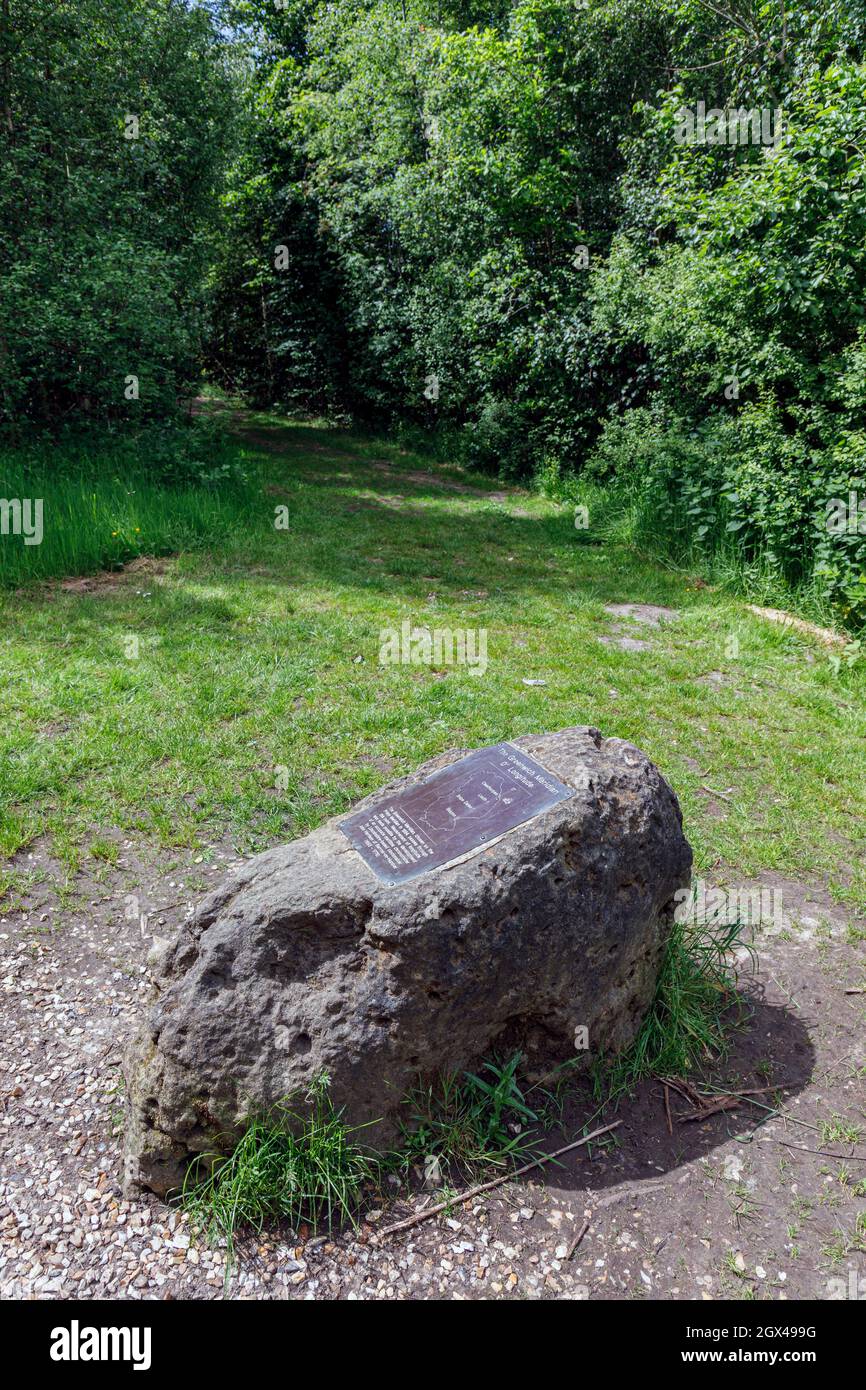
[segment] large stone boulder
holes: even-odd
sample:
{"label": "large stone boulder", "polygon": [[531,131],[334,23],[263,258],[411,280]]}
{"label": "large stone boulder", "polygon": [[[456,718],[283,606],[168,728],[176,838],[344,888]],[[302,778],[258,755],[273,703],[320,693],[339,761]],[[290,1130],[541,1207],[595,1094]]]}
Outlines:
{"label": "large stone boulder", "polygon": [[[588,1039],[589,1056],[619,1050],[631,1041],[650,1002],[678,888],[688,885],[692,858],[676,798],[653,764],[633,745],[582,727],[513,741],[575,793],[462,860],[391,886],[381,882],[340,829],[340,816],[301,839],[258,855],[208,897],[173,941],[158,943],[151,957],[155,997],[126,1058],[128,1104],[126,1182],[162,1193],[179,1184],[192,1155],[229,1149],[249,1118],[290,1095],[298,1099],[321,1071],[329,1073],[332,1100],[352,1124],[372,1122],[364,1141],[381,1149],[396,1135],[401,1101],[421,1077],[470,1066],[495,1047],[522,1047],[532,1061],[567,1056]],[[359,804],[369,808],[466,754],[446,753]]]}

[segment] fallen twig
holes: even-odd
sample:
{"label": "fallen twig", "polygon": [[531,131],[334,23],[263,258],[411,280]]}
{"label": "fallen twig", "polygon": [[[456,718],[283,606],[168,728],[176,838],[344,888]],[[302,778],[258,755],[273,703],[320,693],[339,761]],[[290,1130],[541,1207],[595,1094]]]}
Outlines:
{"label": "fallen twig", "polygon": [[591,1198],[593,1211],[599,1210],[616,1203],[621,1200],[632,1197],[642,1198],[654,1192],[666,1189],[670,1185],[664,1182],[651,1182],[642,1179],[625,1185],[617,1191],[598,1198]]}
{"label": "fallen twig", "polygon": [[680,1124],[704,1120],[716,1114],[731,1110],[737,1107],[741,1100],[749,1100],[752,1096],[765,1094],[778,1089],[778,1087],[767,1087],[741,1091],[737,1093],[724,1091],[702,1093],[696,1090],[688,1081],[659,1076],[655,1078],[664,1088],[666,1114],[669,1133],[673,1133],[669,1099],[669,1088],[673,1089],[685,1099],[691,1103],[694,1108],[692,1113],[680,1119]]}
{"label": "fallen twig", "polygon": [[688,1101],[694,1106],[699,1106],[703,1103],[700,1094],[692,1087],[690,1083],[682,1079],[675,1079],[668,1077],[657,1076],[656,1078],[662,1085],[666,1085],[670,1087]]}
{"label": "fallen twig", "polygon": [[749,604],[746,609],[757,616],[778,624],[792,628],[801,633],[815,638],[825,646],[829,647],[844,648],[847,644],[848,639],[833,631],[816,625],[780,610],[765,608]]}
{"label": "fallen twig", "polygon": [[715,1105],[704,1106],[691,1114],[681,1118],[680,1123],[699,1122],[720,1113],[732,1110],[740,1105],[740,1098],[731,1095],[722,1097]]}
{"label": "fallen twig", "polygon": [[739,1092],[725,1092],[726,1095],[735,1095],[740,1098],[746,1098],[758,1095],[770,1093],[775,1091],[781,1089],[778,1085],[759,1088],[744,1089]]}
{"label": "fallen twig", "polygon": [[866,993],[866,987],[862,987],[858,988],[851,988],[844,991],[846,995],[855,995],[862,994]]}
{"label": "fallen twig", "polygon": [[[806,1122],[776,1107],[767,1106],[760,1101],[753,1099],[749,1092],[739,1093],[746,1102],[766,1112],[768,1118],[779,1118],[784,1124],[791,1123],[819,1133],[819,1126]],[[736,1094],[718,1090],[714,1094],[723,1095]],[[783,1088],[773,1088],[761,1088],[766,1091]],[[768,1122],[763,1120],[762,1124]]]}
{"label": "fallen twig", "polygon": [[835,1158],[848,1162],[866,1162],[866,1155],[846,1154],[820,1149],[814,1149],[808,1146],[799,1145],[768,1135],[762,1142],[772,1142],[791,1149],[805,1152],[809,1154]]}
{"label": "fallen twig", "polygon": [[701,784],[700,789],[709,795],[717,797],[729,802],[734,799],[727,793],[709,787]]}
{"label": "fallen twig", "polygon": [[565,1262],[569,1262],[589,1228],[591,1220],[587,1219],[579,1231],[574,1237],[569,1246],[565,1258]]}
{"label": "fallen twig", "polygon": [[582,1146],[619,1127],[623,1121],[616,1121],[549,1154],[542,1154],[530,1162],[515,1170],[502,1175],[488,1182],[476,1186],[448,1200],[441,1202],[395,1224],[378,1233],[379,1239],[413,1226],[447,1209],[460,1205],[477,1196],[509,1181],[513,1181],[533,1169],[549,1162],[570,1151]]}

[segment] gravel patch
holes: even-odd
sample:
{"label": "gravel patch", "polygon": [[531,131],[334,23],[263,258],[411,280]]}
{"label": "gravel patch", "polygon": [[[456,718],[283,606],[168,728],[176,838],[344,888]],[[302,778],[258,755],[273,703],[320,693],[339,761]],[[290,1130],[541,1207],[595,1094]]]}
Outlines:
{"label": "gravel patch", "polygon": [[[817,887],[787,892],[785,919],[757,938],[760,960],[749,1027],[735,1037],[724,1075],[744,1088],[777,1085],[785,1098],[778,1118],[751,1105],[692,1124],[675,1096],[669,1135],[660,1086],[649,1083],[619,1107],[616,1143],[567,1156],[562,1162],[390,1238],[380,1231],[438,1196],[395,1194],[359,1226],[329,1239],[284,1230],[242,1238],[228,1282],[224,1252],[194,1234],[182,1214],[147,1195],[129,1202],[121,1195],[122,1050],[148,989],[145,959],[152,935],[167,935],[234,860],[230,845],[201,856],[165,860],[122,841],[117,863],[80,875],[72,897],[54,891],[62,876],[44,848],[18,857],[13,867],[26,876],[19,901],[0,918],[3,1056],[0,1083],[0,1295],[8,1299],[222,1299],[674,1299],[835,1297],[851,1272],[866,1278],[866,1253],[856,1222],[866,1203],[855,1184],[866,1177],[866,1145],[819,1128],[835,1116],[863,1125],[864,996],[844,992],[864,982],[864,944],[850,939],[851,915]],[[593,1117],[587,1095],[570,1097],[550,1148],[574,1138]],[[590,1227],[570,1260],[569,1246],[587,1219]]]}

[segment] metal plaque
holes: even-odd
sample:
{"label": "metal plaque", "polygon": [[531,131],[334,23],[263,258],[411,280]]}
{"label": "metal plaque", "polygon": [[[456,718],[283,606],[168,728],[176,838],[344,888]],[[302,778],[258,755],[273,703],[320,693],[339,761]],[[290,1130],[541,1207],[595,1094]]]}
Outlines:
{"label": "metal plaque", "polygon": [[518,826],[575,794],[534,759],[507,742],[474,752],[372,807],[347,816],[340,824],[342,832],[381,881],[393,886],[474,852]]}

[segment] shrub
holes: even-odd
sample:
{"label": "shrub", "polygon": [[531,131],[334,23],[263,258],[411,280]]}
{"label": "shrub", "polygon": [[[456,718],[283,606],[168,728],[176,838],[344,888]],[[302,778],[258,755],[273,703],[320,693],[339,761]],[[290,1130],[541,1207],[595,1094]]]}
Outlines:
{"label": "shrub", "polygon": [[866,534],[847,529],[835,535],[827,529],[828,504],[833,497],[847,502],[851,492],[866,501],[863,434],[847,431],[832,450],[810,450],[803,435],[786,432],[778,405],[767,397],[734,416],[716,412],[697,425],[669,415],[660,407],[635,409],[608,421],[586,469],[586,481],[603,485],[608,510],[620,509],[619,537],[682,564],[700,566],[749,590],[754,587],[812,608],[819,617],[832,610],[838,620],[855,632],[866,622]]}
{"label": "shrub", "polygon": [[526,409],[512,402],[492,398],[484,404],[477,420],[464,426],[460,450],[462,461],[469,467],[504,479],[513,480],[529,477],[533,470],[534,452],[531,434],[531,428]]}

